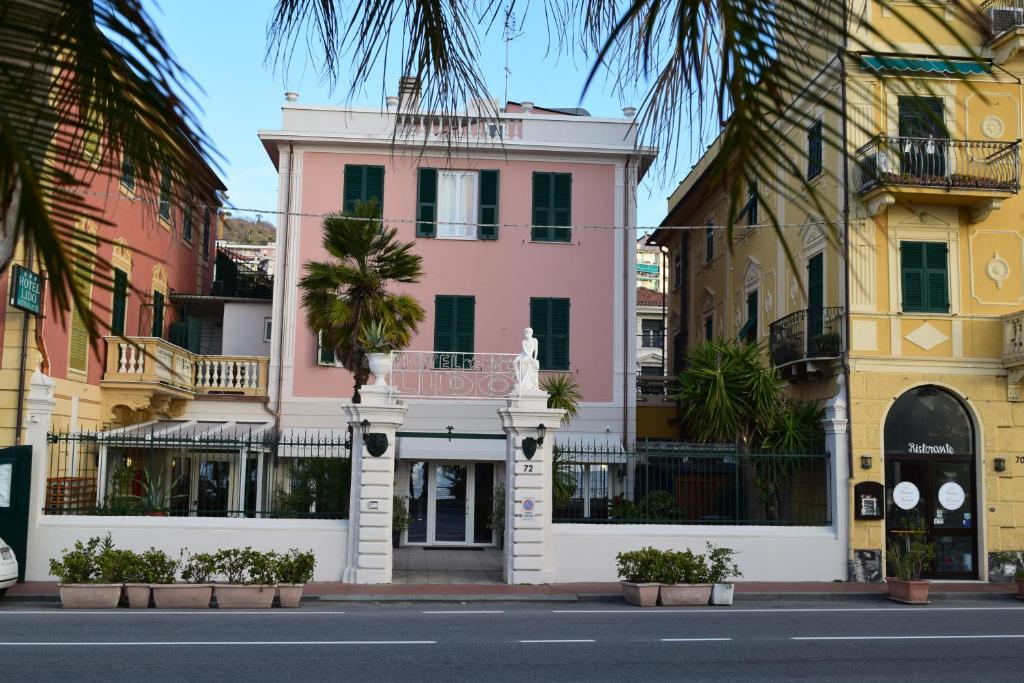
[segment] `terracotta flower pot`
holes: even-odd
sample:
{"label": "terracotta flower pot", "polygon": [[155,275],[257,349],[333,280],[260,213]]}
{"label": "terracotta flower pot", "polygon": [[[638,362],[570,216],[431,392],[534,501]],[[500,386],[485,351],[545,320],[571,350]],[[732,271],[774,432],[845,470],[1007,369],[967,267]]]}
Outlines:
{"label": "terracotta flower pot", "polygon": [[1024,599],[1024,579],[1020,578],[1016,578],[1017,592],[1017,597]]}
{"label": "terracotta flower pot", "polygon": [[128,599],[129,607],[134,609],[139,608],[145,609],[149,607],[151,592],[151,588],[150,584],[136,583],[125,583],[125,591]]}
{"label": "terracotta flower pot", "polygon": [[889,590],[888,597],[893,600],[907,604],[928,604],[928,593],[930,582],[922,580],[909,581],[891,577],[886,578]]}
{"label": "terracotta flower pot", "polygon": [[212,584],[199,584],[177,583],[175,584],[154,584],[152,587],[154,607],[159,608],[202,609],[209,608],[213,590]]}
{"label": "terracotta flower pot", "polygon": [[299,606],[304,590],[304,584],[278,584],[278,595],[281,608],[295,608]]}
{"label": "terracotta flower pot", "polygon": [[707,605],[710,601],[712,590],[712,584],[660,584],[660,604],[664,606],[690,606]]}
{"label": "terracotta flower pot", "polygon": [[83,608],[90,609],[101,609],[116,608],[121,597],[122,589],[122,584],[59,584],[59,590],[62,606],[66,608],[79,609]]}
{"label": "terracotta flower pot", "polygon": [[268,585],[215,584],[215,594],[218,607],[229,609],[262,609],[271,607],[275,593],[275,586]]}
{"label": "terracotta flower pot", "polygon": [[660,585],[656,583],[636,583],[621,581],[623,592],[626,603],[643,607],[652,607],[657,605],[658,596]]}

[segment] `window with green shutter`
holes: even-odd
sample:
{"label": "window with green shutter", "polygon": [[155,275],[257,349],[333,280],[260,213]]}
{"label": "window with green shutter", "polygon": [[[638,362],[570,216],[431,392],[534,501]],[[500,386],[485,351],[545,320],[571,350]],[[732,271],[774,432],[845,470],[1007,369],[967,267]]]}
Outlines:
{"label": "window with green shutter", "polygon": [[813,179],[821,173],[823,168],[823,122],[819,120],[811,124],[807,131],[807,180]]}
{"label": "window with green shutter", "polygon": [[499,213],[498,209],[499,193],[499,170],[480,170],[479,175],[479,216],[477,237],[481,240],[498,240],[498,233]]}
{"label": "window with green shutter", "polygon": [[571,232],[572,176],[567,173],[547,173],[535,172],[533,176],[532,195],[532,221],[531,240],[543,242],[571,242]]}
{"label": "window with green shutter", "polygon": [[158,211],[160,219],[171,222],[171,183],[172,179],[169,167],[163,166],[161,173],[161,178],[160,182]]}
{"label": "window with green shutter", "polygon": [[318,365],[331,366],[337,366],[338,363],[335,351],[332,349],[324,346],[322,342],[322,334],[318,332],[317,335],[317,361]]}
{"label": "window with green shutter", "polygon": [[157,291],[153,293],[153,313],[152,336],[162,339],[164,327],[164,293]]}
{"label": "window with green shutter", "polygon": [[538,357],[541,370],[568,370],[570,366],[569,342],[570,322],[570,300],[566,298],[530,298],[530,320],[534,335],[538,342]]}
{"label": "window with green shutter", "polygon": [[753,343],[757,340],[758,334],[758,290],[754,290],[747,295],[747,319],[737,335],[738,340],[747,343]]}
{"label": "window with green shutter", "polygon": [[190,195],[187,199],[185,204],[182,228],[182,235],[183,239],[189,242],[192,242],[193,236],[193,230],[194,226],[193,222],[194,218],[193,213],[194,209],[193,204],[193,199]]}
{"label": "window with green shutter", "polygon": [[705,261],[709,263],[714,260],[715,254],[715,231],[713,221],[709,221],[705,233]]}
{"label": "window with green shutter", "polygon": [[349,214],[353,213],[357,202],[369,202],[376,199],[378,208],[378,215],[382,214],[384,182],[384,166],[356,165],[345,165],[343,181],[343,200],[342,207],[343,213]]}
{"label": "window with green shutter", "polygon": [[434,344],[434,367],[438,369],[465,369],[473,367],[474,360],[472,354],[474,350],[475,326],[475,296],[437,295],[435,299]]}
{"label": "window with green shutter", "polygon": [[902,310],[906,312],[949,313],[948,247],[947,243],[923,242],[900,242],[901,262]]}
{"label": "window with green shutter", "polygon": [[125,330],[125,325],[128,289],[128,275],[124,271],[115,268],[113,282],[113,297],[110,329],[112,335],[123,335]]}
{"label": "window with green shutter", "polygon": [[[83,234],[76,237],[75,250],[79,252],[79,256],[74,259],[73,270],[74,285],[90,307],[93,293],[94,261],[92,257],[81,257],[83,253],[93,253],[96,246],[95,237]],[[72,306],[69,339],[68,369],[85,373],[87,370],[89,351],[89,329],[76,307]]]}
{"label": "window with green shutter", "polygon": [[748,187],[747,201],[741,213],[741,218],[745,217],[748,226],[757,224],[758,220],[758,191],[756,182],[751,182]]}
{"label": "window with green shutter", "polygon": [[201,252],[204,257],[209,257],[209,249],[212,215],[210,207],[206,207],[204,211]]}
{"label": "window with green shutter", "polygon": [[136,188],[136,176],[134,160],[124,154],[122,157],[120,184],[129,192],[133,193]]}
{"label": "window with green shutter", "polygon": [[417,221],[416,232],[416,237],[433,238],[436,234],[437,202],[437,169],[431,168],[419,168],[417,182],[417,210],[416,217]]}

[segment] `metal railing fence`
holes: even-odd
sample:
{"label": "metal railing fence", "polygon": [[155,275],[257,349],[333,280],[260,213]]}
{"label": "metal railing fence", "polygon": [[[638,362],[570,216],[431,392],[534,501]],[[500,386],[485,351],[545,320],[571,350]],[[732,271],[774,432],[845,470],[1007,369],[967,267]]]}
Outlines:
{"label": "metal railing fence", "polygon": [[1020,163],[1019,142],[987,141],[877,135],[856,152],[858,176],[856,184],[860,192],[866,192],[879,186],[912,186],[951,189],[996,190],[1014,192],[1020,189]]}
{"label": "metal railing fence", "polygon": [[818,309],[806,309],[794,312],[772,323],[769,329],[769,352],[773,364],[779,366],[799,360],[811,358],[834,358],[839,356],[845,351],[844,336],[844,309],[840,307],[826,307]]}

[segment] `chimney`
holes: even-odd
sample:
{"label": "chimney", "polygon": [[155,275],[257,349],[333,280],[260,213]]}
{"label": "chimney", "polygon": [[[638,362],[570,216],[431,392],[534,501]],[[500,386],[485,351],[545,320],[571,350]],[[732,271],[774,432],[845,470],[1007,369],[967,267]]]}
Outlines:
{"label": "chimney", "polygon": [[623,108],[622,112],[625,117],[630,119],[634,118],[637,112],[636,108],[632,106],[628,106]]}
{"label": "chimney", "polygon": [[299,93],[294,91],[286,91],[285,94],[285,98],[287,102],[292,103],[297,102],[299,98]]}
{"label": "chimney", "polygon": [[421,86],[418,78],[410,76],[402,76],[399,80],[398,95],[400,102],[401,109],[405,111],[414,111],[419,108],[421,91]]}
{"label": "chimney", "polygon": [[523,113],[531,113],[535,105],[533,101],[525,100],[520,103]]}

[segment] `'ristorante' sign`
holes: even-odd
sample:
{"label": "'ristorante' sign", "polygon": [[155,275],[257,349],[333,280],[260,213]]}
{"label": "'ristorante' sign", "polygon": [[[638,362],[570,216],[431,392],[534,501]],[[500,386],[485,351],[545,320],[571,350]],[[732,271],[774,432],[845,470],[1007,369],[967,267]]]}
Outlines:
{"label": "'ristorante' sign", "polygon": [[907,445],[909,453],[916,454],[945,454],[954,455],[956,450],[948,443],[940,445],[934,445],[909,442]]}

